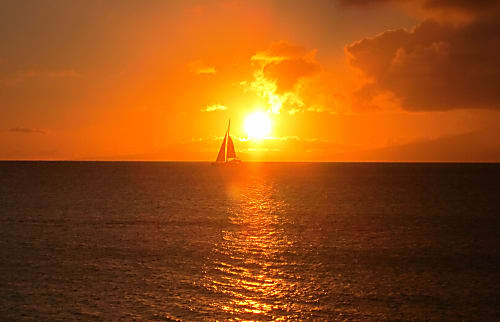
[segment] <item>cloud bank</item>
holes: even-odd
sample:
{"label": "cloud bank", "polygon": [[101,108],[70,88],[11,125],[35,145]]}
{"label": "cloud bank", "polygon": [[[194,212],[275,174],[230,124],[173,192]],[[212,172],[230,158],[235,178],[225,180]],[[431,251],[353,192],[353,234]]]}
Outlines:
{"label": "cloud bank", "polygon": [[[475,15],[474,19],[465,23],[452,23],[428,18],[411,30],[400,29],[387,31],[372,38],[366,38],[348,45],[345,49],[350,65],[361,71],[365,78],[365,84],[355,94],[360,103],[370,105],[377,96],[389,93],[400,103],[402,108],[412,111],[431,111],[455,109],[459,108],[466,109],[480,108],[487,109],[500,109],[500,59],[500,10],[483,12],[484,10],[498,7],[498,1],[463,1],[430,0],[421,2],[424,9],[459,10]],[[359,4],[377,3],[389,1],[354,1]]]}

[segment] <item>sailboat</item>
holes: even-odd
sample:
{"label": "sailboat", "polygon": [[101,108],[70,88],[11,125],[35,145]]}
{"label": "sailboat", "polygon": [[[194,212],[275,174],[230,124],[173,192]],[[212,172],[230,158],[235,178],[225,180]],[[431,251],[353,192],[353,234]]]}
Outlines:
{"label": "sailboat", "polygon": [[230,119],[229,122],[228,127],[218,154],[216,161],[211,164],[217,166],[231,166],[240,164],[242,161],[237,158],[235,150],[233,141],[230,135]]}

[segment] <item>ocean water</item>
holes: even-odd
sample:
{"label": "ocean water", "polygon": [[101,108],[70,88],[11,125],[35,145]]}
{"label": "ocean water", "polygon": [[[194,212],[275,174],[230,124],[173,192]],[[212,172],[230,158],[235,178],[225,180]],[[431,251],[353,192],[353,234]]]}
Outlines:
{"label": "ocean water", "polygon": [[5,320],[254,320],[496,320],[500,319],[500,164],[450,164],[246,163],[237,168],[213,168],[209,163],[91,162],[0,162],[0,319]]}

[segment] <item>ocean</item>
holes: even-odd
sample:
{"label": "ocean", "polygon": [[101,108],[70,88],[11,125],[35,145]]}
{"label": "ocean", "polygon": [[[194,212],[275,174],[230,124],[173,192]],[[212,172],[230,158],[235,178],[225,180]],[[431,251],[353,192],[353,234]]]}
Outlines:
{"label": "ocean", "polygon": [[246,163],[234,168],[213,167],[207,163],[142,162],[0,162],[0,319],[5,320],[280,320],[499,320],[500,314],[500,164],[324,163]]}

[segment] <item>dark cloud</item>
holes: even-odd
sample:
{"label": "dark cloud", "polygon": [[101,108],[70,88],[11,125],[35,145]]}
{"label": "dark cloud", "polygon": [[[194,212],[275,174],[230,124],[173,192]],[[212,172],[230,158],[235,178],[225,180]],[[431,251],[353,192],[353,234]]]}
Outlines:
{"label": "dark cloud", "polygon": [[[358,97],[367,101],[384,92],[392,92],[400,101],[403,108],[410,110],[442,110],[458,108],[479,108],[500,109],[500,59],[500,14],[488,15],[464,25],[454,25],[427,20],[410,31],[402,29],[389,31],[372,38],[367,38],[346,46],[346,52],[352,66],[362,71],[369,81],[358,93]],[[443,6],[446,1],[441,1]]]}
{"label": "dark cloud", "polygon": [[30,128],[16,127],[8,129],[8,132],[20,133],[31,134],[36,133],[41,134],[45,134],[46,132],[42,130],[38,129]]}
{"label": "dark cloud", "polygon": [[308,51],[303,47],[283,41],[281,41],[271,45],[268,49],[258,52],[251,58],[254,68],[254,77],[253,81],[244,83],[250,91],[254,91],[268,102],[268,109],[274,113],[279,113],[283,106],[292,114],[304,106],[304,97],[302,97],[302,91],[306,84],[315,76],[320,73],[322,68],[315,58],[316,50]]}
{"label": "dark cloud", "polygon": [[489,10],[493,8],[498,7],[500,0],[429,0],[421,2],[424,9],[455,9],[469,11],[473,11],[477,12],[480,11]]}
{"label": "dark cloud", "polygon": [[259,62],[262,71],[266,78],[276,82],[278,93],[281,93],[293,90],[299,79],[313,75],[321,70],[321,66],[315,59],[315,51],[308,51],[304,48],[300,46],[283,41],[281,41],[271,45],[267,50],[258,53],[252,57],[252,60]]}
{"label": "dark cloud", "polygon": [[375,5],[393,2],[400,2],[405,0],[338,0],[339,3],[343,6],[364,6]]}
{"label": "dark cloud", "polygon": [[301,77],[307,77],[314,74],[320,70],[320,65],[316,62],[307,60],[303,58],[296,59],[291,59],[285,60],[264,66],[264,73],[271,79],[277,80],[276,81],[279,92],[290,91]]}
{"label": "dark cloud", "polygon": [[411,3],[416,4],[422,8],[427,10],[444,9],[454,9],[476,11],[481,11],[491,9],[496,7],[500,4],[500,0],[338,0],[342,6],[356,6],[360,7],[373,5],[377,5],[391,3]]}

